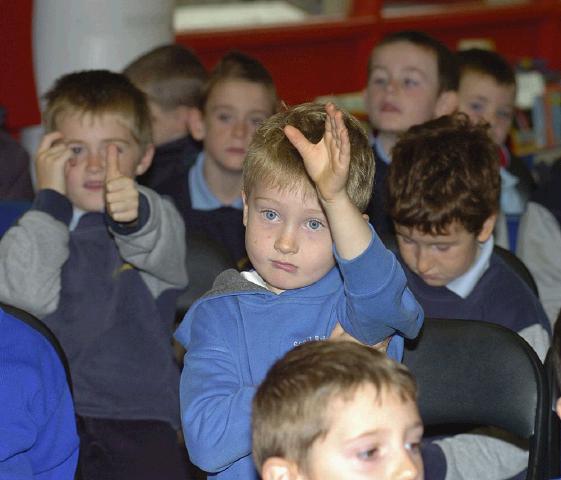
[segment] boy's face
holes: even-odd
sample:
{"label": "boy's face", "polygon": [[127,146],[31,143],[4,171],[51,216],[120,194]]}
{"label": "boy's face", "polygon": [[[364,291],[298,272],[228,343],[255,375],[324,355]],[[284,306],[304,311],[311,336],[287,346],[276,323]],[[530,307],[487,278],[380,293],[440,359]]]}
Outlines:
{"label": "boy's face", "polygon": [[161,145],[183,137],[189,134],[189,107],[182,106],[167,110],[162,109],[157,103],[149,100],[148,105],[150,113],[153,139],[155,145]]}
{"label": "boy's face", "polygon": [[423,466],[420,450],[423,428],[417,405],[411,400],[403,401],[394,391],[383,392],[377,399],[377,391],[373,386],[367,385],[358,389],[350,400],[336,399],[330,406],[331,426],[326,436],[317,440],[312,446],[308,455],[308,475],[300,475],[300,480],[364,480],[369,479],[384,480],[410,479],[423,480]]}
{"label": "boy's face", "polygon": [[512,122],[515,98],[515,85],[501,85],[491,76],[469,70],[461,75],[458,92],[459,110],[467,114],[473,123],[485,122],[489,123],[491,127],[490,133],[496,144],[501,145],[506,141]]}
{"label": "boy's face", "polygon": [[372,68],[365,93],[365,104],[371,124],[382,133],[398,133],[406,131],[410,127],[432,119],[436,115],[439,89],[438,70],[436,55],[429,50],[405,41],[401,41],[380,46],[373,51],[372,62]]}
{"label": "boy's face", "polygon": [[107,113],[94,116],[77,112],[64,115],[57,122],[58,131],[62,133],[64,142],[74,155],[68,160],[65,166],[66,194],[73,205],[87,212],[104,212],[104,196],[107,148],[111,144],[116,145],[119,151],[119,170],[122,175],[132,178],[144,172],[150,165],[154,148],[149,148],[143,153],[139,145],[132,135],[131,131],[117,114]]}
{"label": "boy's face", "polygon": [[246,230],[246,248],[250,261],[255,269],[268,285],[270,290],[279,293],[283,291],[307,286],[322,278],[335,264],[332,248],[332,239],[327,219],[316,195],[310,193],[304,199],[300,191],[292,192],[262,185],[256,185],[249,196],[243,195],[244,208],[243,219]]}
{"label": "boy's face", "polygon": [[466,272],[471,267],[475,260],[478,252],[478,242],[485,242],[492,233],[496,218],[492,216],[485,222],[480,234],[476,235],[467,231],[462,225],[456,222],[452,223],[443,235],[424,234],[420,230],[403,226],[395,223],[396,236],[400,254],[409,269],[422,278],[424,282],[431,286],[445,286]]}
{"label": "boy's face", "polygon": [[192,134],[195,138],[204,142],[205,161],[212,165],[212,169],[227,172],[241,173],[243,160],[256,129],[270,116],[274,113],[270,93],[263,84],[242,80],[225,80],[215,85],[208,98],[203,116],[195,121]]}

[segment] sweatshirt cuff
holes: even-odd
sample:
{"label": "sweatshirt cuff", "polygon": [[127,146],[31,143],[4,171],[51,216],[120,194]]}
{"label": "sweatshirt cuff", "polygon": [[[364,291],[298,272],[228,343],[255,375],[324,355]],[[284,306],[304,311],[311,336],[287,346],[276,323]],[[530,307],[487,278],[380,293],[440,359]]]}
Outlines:
{"label": "sweatshirt cuff", "polygon": [[421,445],[421,453],[424,465],[424,478],[432,480],[445,480],[447,468],[446,463],[446,459],[443,450],[436,444],[431,442],[423,441]]}
{"label": "sweatshirt cuff", "polygon": [[32,207],[33,210],[41,211],[50,215],[66,225],[69,225],[72,218],[73,211],[73,207],[69,199],[64,195],[52,189],[41,189],[37,194],[33,202]]}
{"label": "sweatshirt cuff", "polygon": [[147,198],[143,193],[139,193],[139,208],[138,217],[135,221],[127,223],[122,223],[114,221],[107,213],[105,213],[107,224],[113,232],[119,235],[129,235],[139,231],[147,224],[150,214],[150,206]]}

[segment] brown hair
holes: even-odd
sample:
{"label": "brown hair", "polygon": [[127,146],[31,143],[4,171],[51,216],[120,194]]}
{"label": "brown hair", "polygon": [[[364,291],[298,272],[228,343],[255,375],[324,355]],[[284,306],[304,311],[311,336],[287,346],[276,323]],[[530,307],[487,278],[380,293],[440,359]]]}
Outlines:
{"label": "brown hair", "polygon": [[170,110],[180,106],[195,107],[199,106],[201,90],[207,78],[206,69],[193,51],[178,44],[170,44],[157,47],[138,57],[125,68],[123,72],[135,85],[146,93],[149,99],[154,102],[164,110]]}
{"label": "brown hair", "polygon": [[497,84],[507,86],[515,86],[516,84],[514,69],[502,56],[495,52],[482,49],[473,48],[473,49],[462,50],[457,53],[460,71],[460,77],[467,72],[473,72],[489,76],[494,79]]}
{"label": "brown hair", "polygon": [[393,221],[406,227],[415,228],[426,234],[444,234],[450,225],[457,220],[470,233],[479,234],[485,221],[499,209],[500,182],[498,151],[485,126],[471,124],[464,113],[439,118],[411,128],[401,136],[392,151],[392,161],[389,167],[387,186],[389,214]]}
{"label": "brown hair", "polygon": [[372,61],[373,57],[372,53],[378,48],[386,45],[403,42],[406,42],[434,53],[437,63],[439,94],[448,91],[457,91],[459,82],[459,73],[457,59],[454,53],[443,43],[431,36],[423,32],[410,30],[391,33],[383,37],[381,41],[375,45],[370,56],[368,64],[368,75],[369,79],[373,68]]}
{"label": "brown hair", "polygon": [[[283,128],[287,125],[293,125],[301,131],[310,142],[318,143],[324,135],[326,115],[325,105],[317,103],[305,103],[280,112],[266,120],[256,132],[247,152],[243,167],[243,189],[246,195],[250,194],[252,187],[260,181],[268,185],[295,191],[304,188],[305,193],[315,191],[313,184],[307,173],[301,156],[285,135]],[[342,110],[344,121],[348,131],[351,148],[351,157],[347,187],[347,191],[351,201],[363,212],[370,201],[374,174],[374,163],[372,150],[365,132],[359,121],[348,113]]]}
{"label": "brown hair", "polygon": [[114,114],[120,116],[130,130],[133,137],[144,150],[152,141],[152,135],[150,117],[145,95],[122,74],[104,70],[88,70],[66,74],[59,78],[51,89],[45,94],[46,106],[43,116],[43,121],[47,132],[57,130],[57,123],[61,115],[75,113],[99,116],[106,114]]}
{"label": "brown hair", "polygon": [[261,62],[254,58],[241,52],[233,50],[225,54],[210,73],[209,77],[202,90],[199,105],[200,110],[204,112],[209,97],[214,88],[222,82],[232,80],[242,80],[259,84],[263,86],[267,91],[269,95],[271,103],[271,111],[275,113],[278,109],[278,99],[276,89],[271,75]]}
{"label": "brown hair", "polygon": [[375,349],[351,341],[311,341],[296,347],[275,363],[258,389],[253,400],[252,422],[253,444],[253,459],[259,471],[266,459],[276,456],[292,460],[306,470],[307,453],[314,442],[326,436],[330,428],[330,416],[329,407],[335,399],[349,400],[361,386],[370,385],[376,389],[379,401],[382,393],[390,391],[404,401],[416,401],[416,386],[414,378],[405,366],[390,359]]}

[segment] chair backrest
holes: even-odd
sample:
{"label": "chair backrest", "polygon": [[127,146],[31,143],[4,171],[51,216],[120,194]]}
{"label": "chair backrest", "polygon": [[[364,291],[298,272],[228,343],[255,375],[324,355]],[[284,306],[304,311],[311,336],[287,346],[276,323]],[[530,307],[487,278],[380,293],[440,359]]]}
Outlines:
{"label": "chair backrest", "polygon": [[64,368],[70,391],[72,393],[73,389],[69,365],[66,355],[54,333],[40,320],[33,315],[21,309],[8,304],[0,303],[0,308],[9,314],[28,325],[43,335],[53,347],[57,354]]}
{"label": "chair backrest", "polygon": [[26,200],[0,200],[0,237],[14,224],[15,224],[19,217],[25,213],[31,206],[31,202]]}
{"label": "chair backrest", "polygon": [[509,250],[506,249],[497,245],[494,245],[494,252],[504,260],[519,276],[539,298],[538,288],[536,283],[531,273],[527,267],[522,260]]}
{"label": "chair backrest", "polygon": [[176,313],[176,317],[180,320],[189,308],[197,299],[211,288],[217,275],[223,271],[230,268],[236,268],[235,264],[228,253],[221,245],[202,235],[188,235],[187,240],[187,252],[186,261],[189,280],[189,284],[186,290],[179,298],[177,302]]}
{"label": "chair backrest", "polygon": [[557,478],[561,476],[561,421],[558,416],[556,410],[556,403],[561,394],[557,384],[556,376],[553,361],[553,351],[550,347],[544,363],[549,389],[548,427],[547,432],[547,452],[545,465],[547,469],[547,478]]}
{"label": "chair backrest", "polygon": [[419,388],[419,407],[425,426],[439,426],[456,424],[487,425],[501,428],[529,441],[529,461],[527,479],[542,479],[546,443],[547,410],[549,405],[547,384],[544,367],[534,351],[518,334],[501,326],[481,321],[426,318],[421,334],[415,341],[406,343],[403,361],[416,377]]}

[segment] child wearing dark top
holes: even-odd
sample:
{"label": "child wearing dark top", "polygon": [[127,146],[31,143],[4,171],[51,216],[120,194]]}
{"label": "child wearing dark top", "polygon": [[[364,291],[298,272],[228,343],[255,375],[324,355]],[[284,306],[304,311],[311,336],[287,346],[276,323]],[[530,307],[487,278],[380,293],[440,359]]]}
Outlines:
{"label": "child wearing dark top", "polygon": [[0,299],[36,315],[50,327],[66,352],[72,375],[81,446],[81,479],[115,478],[124,479],[157,478],[184,479],[182,452],[178,445],[179,411],[178,391],[179,369],[174,360],[171,342],[177,296],[187,283],[185,267],[185,238],[183,222],[173,204],[147,188],[138,186],[133,178],[149,169],[153,153],[149,112],[144,95],[123,75],[102,70],[75,72],[61,77],[47,94],[44,122],[47,133],[42,140],[36,158],[38,192],[33,205],[4,236],[0,243]]}
{"label": "child wearing dark top", "polygon": [[187,202],[187,186],[186,171],[194,162],[202,147],[191,135],[194,118],[198,113],[201,91],[207,77],[206,69],[193,51],[178,44],[165,44],[157,47],[141,55],[130,63],[123,72],[135,85],[147,95],[148,105],[150,112],[154,143],[156,147],[152,164],[146,172],[138,177],[137,181],[161,194],[171,197],[179,211],[183,213]]}
{"label": "child wearing dark top", "polygon": [[[493,322],[514,330],[526,340],[543,361],[548,348],[550,332],[549,323],[537,297],[517,274],[493,252],[493,230],[499,206],[500,179],[496,146],[483,126],[473,125],[464,114],[440,118],[412,128],[402,136],[394,148],[388,175],[388,202],[390,215],[394,222],[400,257],[408,279],[408,284],[427,316],[441,318],[457,318]],[[478,435],[467,434],[446,438],[435,443],[442,451],[439,456],[424,460],[429,472],[433,468],[447,471],[445,479],[479,478],[484,479],[509,478],[523,470],[527,460],[527,453],[512,444],[498,440],[482,430]]]}
{"label": "child wearing dark top", "polygon": [[183,431],[192,462],[216,478],[253,480],[259,478],[251,457],[251,403],[257,387],[272,364],[294,346],[315,339],[352,337],[367,345],[387,344],[387,355],[397,360],[402,359],[404,336],[414,338],[422,325],[423,313],[407,287],[402,270],[394,255],[387,250],[362,214],[370,198],[374,168],[371,147],[359,121],[331,105],[303,104],[272,116],[256,132],[245,159],[243,173],[243,218],[248,255],[254,270],[243,272],[228,269],[217,277],[213,290],[192,305],[175,335],[186,349],[180,390]]}
{"label": "child wearing dark top", "polygon": [[368,81],[365,91],[365,106],[370,123],[375,132],[373,148],[376,162],[376,174],[372,199],[367,209],[371,221],[382,238],[393,233],[393,227],[385,206],[385,195],[387,170],[392,158],[392,149],[401,133],[405,132],[408,128],[444,114],[452,113],[457,105],[458,70],[455,56],[444,44],[423,32],[411,31],[401,31],[386,35],[373,49],[368,62]]}
{"label": "child wearing dark top", "polygon": [[213,69],[201,95],[199,115],[195,119],[192,130],[194,138],[203,142],[203,150],[188,173],[188,200],[185,220],[190,233],[206,236],[226,249],[231,256],[233,264],[242,269],[247,261],[242,220],[242,201],[241,197],[242,163],[254,134],[259,125],[277,111],[278,101],[275,87],[271,75],[259,61],[240,52],[233,51],[226,54]]}

